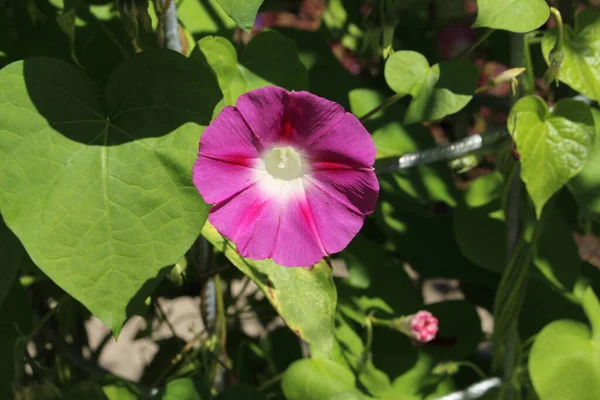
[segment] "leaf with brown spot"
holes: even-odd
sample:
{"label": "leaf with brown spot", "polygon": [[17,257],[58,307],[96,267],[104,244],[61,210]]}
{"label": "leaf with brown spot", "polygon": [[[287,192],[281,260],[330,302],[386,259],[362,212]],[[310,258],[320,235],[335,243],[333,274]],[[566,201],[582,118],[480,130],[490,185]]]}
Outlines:
{"label": "leaf with brown spot", "polygon": [[332,270],[324,260],[309,269],[303,268],[290,268],[281,266],[270,260],[257,261],[244,258],[235,250],[235,245],[219,234],[213,226],[207,222],[201,234],[219,250],[240,270],[254,281],[286,323],[298,336],[325,354],[331,355],[333,350],[334,336],[334,322],[337,299],[337,294],[332,275]]}

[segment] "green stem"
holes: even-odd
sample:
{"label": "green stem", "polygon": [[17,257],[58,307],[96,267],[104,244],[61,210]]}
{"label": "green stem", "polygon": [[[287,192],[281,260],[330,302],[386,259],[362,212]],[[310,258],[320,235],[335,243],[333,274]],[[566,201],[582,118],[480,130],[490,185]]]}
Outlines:
{"label": "green stem", "polygon": [[397,93],[389,98],[384,102],[367,113],[361,117],[359,119],[362,124],[371,118],[376,114],[379,112],[384,110],[390,106],[403,97],[404,97],[404,94]]}
{"label": "green stem", "polygon": [[483,33],[476,42],[472,43],[469,47],[460,53],[456,58],[456,59],[460,59],[464,58],[470,54],[471,53],[486,40],[490,37],[489,36],[496,30],[490,28]]}
{"label": "green stem", "polygon": [[39,332],[52,316],[56,314],[61,306],[69,300],[69,295],[65,293],[58,301],[55,307],[48,311],[42,318],[39,322],[32,330],[27,336],[27,341],[31,340],[34,336],[38,334]]}
{"label": "green stem", "polygon": [[552,15],[554,15],[555,18],[557,23],[558,33],[558,40],[556,45],[559,49],[563,47],[564,43],[564,28],[562,16],[560,12],[560,11],[553,7],[550,7],[550,11]]}
{"label": "green stem", "polygon": [[530,48],[530,41],[531,37],[525,33],[523,36],[523,57],[525,64],[526,71],[525,72],[526,82],[523,83],[524,93],[528,95],[534,93],[535,87],[535,78]]}
{"label": "green stem", "polygon": [[369,360],[370,354],[373,338],[373,317],[370,315],[365,318],[365,325],[367,329],[367,336],[365,346],[363,350],[358,368],[356,370],[356,375],[359,376]]}
{"label": "green stem", "polygon": [[179,338],[179,337],[176,332],[174,327],[171,323],[167,317],[166,313],[158,301],[159,300],[155,300],[156,309],[160,315],[161,318],[163,322],[165,322],[171,333],[174,338]]}
{"label": "green stem", "polygon": [[264,391],[273,385],[281,381],[284,375],[284,371],[274,376],[266,381],[258,387],[258,391],[262,392]]}
{"label": "green stem", "polygon": [[369,319],[372,324],[375,325],[390,327],[392,327],[392,320],[387,320],[381,319],[371,316],[370,315]]}
{"label": "green stem", "polygon": [[487,379],[488,377],[477,365],[471,362],[467,361],[463,361],[461,362],[457,362],[457,364],[455,365],[467,367],[471,369],[478,375],[483,379]]}

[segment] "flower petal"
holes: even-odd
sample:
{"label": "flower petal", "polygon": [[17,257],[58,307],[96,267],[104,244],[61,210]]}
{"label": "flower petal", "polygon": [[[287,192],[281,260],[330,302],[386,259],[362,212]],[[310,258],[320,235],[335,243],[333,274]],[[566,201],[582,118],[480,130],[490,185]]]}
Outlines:
{"label": "flower petal", "polygon": [[209,204],[215,204],[225,200],[256,182],[261,178],[261,174],[243,161],[237,163],[210,158],[201,154],[195,162],[193,167],[192,174],[193,182],[205,202]]}
{"label": "flower petal", "polygon": [[263,148],[262,146],[238,110],[228,105],[218,116],[205,130],[200,139],[199,151],[199,155],[224,160],[230,160],[236,163],[241,160],[252,158],[258,158]]}
{"label": "flower petal", "polygon": [[286,266],[307,266],[315,264],[325,255],[318,238],[314,234],[314,226],[310,227],[310,218],[303,213],[303,209],[296,196],[290,196],[285,203],[275,198],[267,198],[257,185],[253,185],[230,199],[213,207],[209,215],[209,220],[221,234],[236,243],[238,252],[245,257],[259,260],[271,257],[275,263]]}
{"label": "flower petal", "polygon": [[335,169],[346,168],[357,169],[366,168],[371,170],[375,160],[376,150],[372,139],[370,135],[356,117],[350,113],[346,113],[338,123],[327,133],[321,136],[315,141],[305,150],[307,154],[313,161],[313,168],[318,170],[321,169]]}
{"label": "flower petal", "polygon": [[301,148],[313,142],[333,128],[344,115],[344,109],[338,104],[307,92],[288,92],[278,87],[270,86],[241,95],[237,102],[236,107],[264,146],[268,147],[275,144],[292,143],[296,146]]}
{"label": "flower petal", "polygon": [[286,107],[283,121],[284,127],[282,134],[283,141],[288,141],[301,148],[306,147],[334,128],[345,115],[345,111],[342,106],[336,103],[312,94],[308,92],[290,92],[288,95],[288,103]]}
{"label": "flower petal", "polygon": [[347,201],[342,201],[337,193],[333,193],[322,186],[315,184],[308,184],[306,192],[306,198],[321,243],[328,254],[339,252],[345,248],[360,230],[363,225],[365,217],[363,213],[358,212],[354,206],[349,205]]}
{"label": "flower petal", "polygon": [[307,187],[317,186],[339,202],[355,212],[365,215],[372,213],[375,207],[379,190],[379,183],[374,171],[342,169],[332,170],[316,170],[305,178],[311,183]]}
{"label": "flower petal", "polygon": [[269,147],[278,142],[281,131],[287,93],[284,89],[278,87],[271,86],[264,88],[251,91],[239,97],[236,103],[236,108],[241,114],[255,135],[264,147]]}

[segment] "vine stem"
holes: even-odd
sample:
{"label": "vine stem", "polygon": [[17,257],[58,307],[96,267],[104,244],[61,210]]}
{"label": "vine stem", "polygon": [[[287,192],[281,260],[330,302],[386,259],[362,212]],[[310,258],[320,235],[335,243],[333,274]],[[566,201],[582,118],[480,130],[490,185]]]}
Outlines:
{"label": "vine stem", "polygon": [[182,53],[183,49],[180,39],[179,35],[179,31],[176,2],[173,0],[163,0],[164,14],[164,23],[165,43],[165,47],[172,50]]}
{"label": "vine stem", "polygon": [[359,119],[361,123],[363,123],[372,118],[377,113],[386,109],[404,96],[404,94],[400,94],[398,93],[390,97],[384,102],[367,113],[361,117]]}
{"label": "vine stem", "polygon": [[486,40],[488,39],[495,30],[495,29],[490,28],[485,31],[478,39],[478,40],[473,43],[456,57],[456,59],[462,59],[469,55],[471,53],[478,47]]}
{"label": "vine stem", "polygon": [[69,295],[65,293],[57,302],[55,306],[45,314],[39,322],[31,331],[27,336],[27,341],[31,340],[44,326],[49,320],[53,316],[57,313],[61,306],[69,300]]}
{"label": "vine stem", "polygon": [[284,375],[284,371],[274,376],[263,383],[258,387],[258,391],[262,392],[264,391],[273,385],[281,381]]}
{"label": "vine stem", "polygon": [[555,17],[559,34],[558,35],[558,41],[557,46],[558,48],[562,48],[564,44],[564,26],[562,16],[559,10],[553,7],[550,7],[550,11],[553,16]]}

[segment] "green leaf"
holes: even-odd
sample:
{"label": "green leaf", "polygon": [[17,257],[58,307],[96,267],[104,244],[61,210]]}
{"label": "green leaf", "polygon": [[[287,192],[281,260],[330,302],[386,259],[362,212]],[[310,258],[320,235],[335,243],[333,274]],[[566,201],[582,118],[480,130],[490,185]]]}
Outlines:
{"label": "green leaf", "polygon": [[582,171],[573,178],[568,184],[569,189],[571,190],[580,207],[580,212],[585,215],[591,212],[600,213],[600,194],[598,190],[600,186],[600,111],[595,108],[591,109],[595,124],[595,138],[594,145],[588,160]]}
{"label": "green leaf", "polygon": [[[568,25],[564,25],[564,45],[562,49],[564,56],[558,72],[558,79],[570,86],[575,90],[590,98],[600,102],[600,10],[588,8],[581,11],[576,18],[575,31]],[[557,40],[558,32],[556,28],[546,32],[542,41],[542,51],[547,63],[550,63],[550,54],[554,47]]]}
{"label": "green leaf", "polygon": [[534,96],[527,96],[518,101],[513,107],[508,118],[508,129],[514,140],[520,155],[521,167],[521,177],[534,204],[538,220],[546,202],[564,185],[582,170],[592,150],[594,139],[594,121],[589,108],[585,103],[569,99],[559,101],[551,113],[546,104],[541,98]]}
{"label": "green leaf", "polygon": [[228,15],[236,22],[239,27],[248,32],[251,30],[254,25],[257,13],[264,0],[216,0],[217,2]]}
{"label": "green leaf", "polygon": [[31,306],[30,300],[25,291],[18,281],[14,282],[6,296],[6,300],[0,308],[0,354],[3,354],[0,358],[0,399],[13,399],[13,381],[20,379],[24,371],[22,363],[23,356],[25,349],[25,343],[19,343],[19,339],[30,332],[32,323]]}
{"label": "green leaf", "polygon": [[303,359],[295,362],[288,368],[284,374],[282,382],[282,386],[284,394],[288,400],[345,400],[356,399],[358,400],[366,398],[355,387],[355,379],[353,373],[334,362],[317,358]]}
{"label": "green leaf", "polygon": [[497,215],[497,207],[479,207],[470,209],[463,206],[458,206],[455,210],[453,216],[453,225],[456,240],[461,251],[469,260],[478,265],[491,271],[498,273],[502,272],[506,263],[506,226],[502,217]]}
{"label": "green leaf", "polygon": [[[600,398],[600,348],[597,341],[592,340],[592,334],[585,324],[569,320],[559,320],[551,323],[542,330],[537,337],[530,353],[529,364],[529,371],[535,390],[541,400],[569,399],[588,400],[595,400]],[[596,306],[594,313],[600,311]]]}
{"label": "green leaf", "polygon": [[390,88],[398,94],[407,95],[409,94],[416,97],[421,89],[419,86],[423,83],[430,71],[430,65],[426,58],[420,53],[412,51],[397,51],[386,61],[384,73],[386,81]]}
{"label": "green leaf", "polygon": [[451,378],[440,376],[436,376],[432,374],[436,364],[435,358],[425,352],[419,352],[413,366],[393,381],[393,386],[380,397],[384,400],[393,400],[397,399],[408,400],[415,400],[436,399],[451,392],[455,389]]}
{"label": "green leaf", "polygon": [[190,174],[202,128],[199,124],[208,124],[220,92],[210,71],[171,50],[144,51],[114,70],[103,95],[93,82],[75,67],[56,59],[38,58],[13,63],[0,71],[0,124],[0,169],[0,209],[6,223],[22,242],[31,258],[53,281],[79,301],[117,333],[128,316],[142,308],[145,299],[174,263],[178,261],[197,237],[206,219],[208,209],[193,186]]}
{"label": "green leaf", "polygon": [[177,2],[178,17],[185,28],[196,38],[209,34],[232,37],[236,24],[219,5],[216,0],[205,0],[201,1],[195,0],[181,0]]}
{"label": "green leaf", "polygon": [[433,121],[441,119],[448,115],[458,112],[470,101],[476,88],[479,73],[477,67],[472,63],[458,60],[441,62],[430,67],[426,59],[421,54],[410,51],[399,51],[392,54],[388,59],[385,65],[385,78],[389,86],[400,95],[410,94],[413,98],[404,117],[405,124],[411,124],[424,121]]}
{"label": "green leaf", "polygon": [[550,10],[546,0],[477,0],[478,10],[478,15],[473,27],[486,27],[496,29],[500,29],[515,32],[528,32],[538,28],[547,21],[550,15]]}
{"label": "green leaf", "polygon": [[574,286],[579,275],[581,261],[580,260],[578,247],[573,237],[573,233],[564,217],[561,214],[557,207],[552,207],[547,210],[547,221],[544,223],[546,228],[542,230],[534,249],[534,254],[533,263],[544,277],[557,289],[564,293],[570,294],[573,290]]}
{"label": "green leaf", "polygon": [[331,269],[324,260],[310,269],[302,268],[289,268],[278,265],[270,260],[256,261],[243,258],[237,252],[234,245],[219,234],[210,223],[206,224],[201,234],[220,251],[239,269],[254,281],[286,323],[299,337],[317,348],[324,354],[330,357],[333,350],[334,334],[334,322],[337,297],[336,289],[333,282]]}
{"label": "green leaf", "polygon": [[309,77],[310,89],[311,93],[318,95],[340,104],[348,110],[350,107],[348,97],[349,92],[353,89],[366,86],[361,78],[351,73],[341,64],[340,59],[335,56],[331,48],[327,43],[328,37],[318,32],[312,32],[295,29],[278,28],[277,30],[295,42],[299,50],[299,56],[303,64],[308,71]]}
{"label": "green leaf", "polygon": [[293,41],[276,32],[268,31],[259,34],[250,41],[240,57],[239,64],[235,47],[230,41],[221,37],[207,37],[199,41],[192,57],[205,59],[216,74],[226,105],[234,105],[239,96],[251,90],[271,85],[279,86],[289,90],[308,90],[308,73],[299,59],[297,49]]}
{"label": "green leaf", "polygon": [[478,207],[483,206],[501,197],[503,190],[503,178],[501,173],[495,170],[494,172],[474,180],[464,193],[464,202],[470,207]]}
{"label": "green leaf", "polygon": [[[383,112],[377,113],[373,118],[365,122],[365,126],[372,135],[377,152],[378,163],[384,164],[393,162],[400,156],[407,153],[426,149],[436,146],[435,142],[427,129],[419,125],[404,126],[398,121],[407,110],[397,102]],[[428,166],[420,166],[380,176],[380,183],[383,190],[402,191],[402,195],[407,195],[414,198],[423,203],[442,201],[452,206],[456,205],[456,198],[458,194],[452,175],[447,165],[439,164]],[[350,108],[353,113],[360,117],[383,103],[387,99],[382,93],[369,89],[356,89],[349,92]]]}
{"label": "green leaf", "polygon": [[122,382],[117,382],[101,386],[104,394],[108,400],[135,400],[139,398],[139,394],[137,394],[129,384]]}
{"label": "green leaf", "polygon": [[402,266],[402,262],[380,244],[368,239],[360,233],[341,254],[349,271],[349,277],[341,282],[339,296],[350,302],[361,313],[365,316],[371,311],[380,311],[377,315],[381,316],[381,311],[385,314],[396,315],[410,314],[422,304],[421,297],[415,289],[412,281]]}
{"label": "green leaf", "polygon": [[181,378],[169,382],[166,386],[162,395],[161,400],[206,400],[210,399],[210,393],[203,393],[204,391],[196,385],[192,379],[186,378]]}
{"label": "green leaf", "polygon": [[336,329],[336,338],[340,345],[340,350],[343,358],[355,372],[356,375],[360,369],[358,377],[361,384],[366,388],[368,392],[375,396],[379,396],[388,391],[391,387],[390,379],[385,373],[374,366],[370,356],[365,361],[364,356],[365,346],[361,338],[344,319],[341,315],[337,318],[338,323]]}

